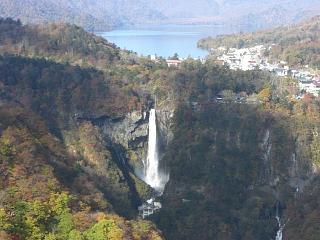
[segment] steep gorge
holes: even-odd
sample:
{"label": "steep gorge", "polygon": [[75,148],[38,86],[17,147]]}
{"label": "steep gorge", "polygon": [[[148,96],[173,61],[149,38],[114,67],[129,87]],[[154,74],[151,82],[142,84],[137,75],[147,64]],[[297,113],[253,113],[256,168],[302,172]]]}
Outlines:
{"label": "steep gorge", "polygon": [[[169,169],[170,179],[161,198],[163,208],[159,213],[150,217],[164,234],[167,239],[218,239],[227,240],[274,239],[279,229],[278,216],[284,225],[283,238],[317,240],[319,188],[318,170],[320,163],[319,112],[319,100],[308,96],[298,102],[288,93],[284,96],[278,94],[275,86],[270,86],[270,75],[260,71],[231,71],[227,68],[217,66],[208,60],[204,65],[200,61],[187,60],[178,68],[169,68],[162,62],[157,64],[121,50],[75,26],[54,25],[45,30],[41,27],[26,27],[14,21],[4,20],[0,26],[5,34],[0,36],[1,51],[0,66],[0,169],[3,173],[0,177],[0,227],[12,235],[19,226],[21,239],[39,231],[35,227],[46,221],[41,218],[32,227],[12,216],[22,214],[19,199],[37,207],[39,202],[50,206],[50,196],[67,191],[75,197],[70,204],[77,231],[86,231],[93,224],[108,219],[115,235],[118,231],[114,224],[122,229],[125,235],[114,239],[162,239],[161,233],[149,222],[137,220],[137,206],[155,193],[144,181],[143,161],[147,156],[148,127],[150,110],[156,108],[160,167]],[[252,103],[234,101],[235,94],[258,99]],[[221,102],[215,101],[217,94],[227,94],[233,97]],[[57,216],[53,215],[51,224],[56,230]],[[300,233],[300,226],[308,233],[307,237]],[[40,31],[36,38],[31,39],[33,31]],[[134,221],[121,219],[117,214]],[[35,212],[27,212],[27,219]],[[101,216],[101,212],[112,216]]]}
{"label": "steep gorge", "polygon": [[[276,216],[280,217],[281,224],[285,226],[283,230],[284,240],[288,236],[293,237],[291,223],[298,220],[291,217],[295,210],[291,206],[301,207],[301,196],[310,194],[308,189],[318,177],[318,167],[312,158],[319,150],[311,153],[309,148],[319,140],[316,131],[318,123],[296,127],[295,120],[298,116],[291,116],[278,112],[262,110],[255,106],[234,104],[215,104],[211,106],[206,106],[201,111],[185,106],[179,110],[175,119],[174,139],[168,148],[164,157],[168,163],[171,177],[163,196],[163,209],[154,219],[163,231],[167,239],[275,239],[279,227]],[[304,131],[308,131],[313,136],[309,136],[309,140],[305,139]]]}

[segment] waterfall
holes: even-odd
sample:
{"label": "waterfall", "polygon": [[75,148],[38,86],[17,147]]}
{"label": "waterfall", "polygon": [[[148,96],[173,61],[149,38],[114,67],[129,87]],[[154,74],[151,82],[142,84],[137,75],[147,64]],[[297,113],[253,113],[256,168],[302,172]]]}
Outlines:
{"label": "waterfall", "polygon": [[282,231],[283,233],[283,226],[281,224],[281,220],[279,216],[276,216],[277,222],[278,222],[279,230],[278,229],[277,234],[275,240],[282,240],[282,235],[283,237]]}
{"label": "waterfall", "polygon": [[157,142],[157,132],[156,113],[155,109],[151,109],[150,111],[149,120],[149,124],[148,147],[148,153],[147,158],[144,162],[145,182],[151,186],[153,188],[160,193],[162,193],[166,184],[168,180],[168,176],[165,174],[160,172],[159,165],[158,147]]}
{"label": "waterfall", "polygon": [[276,217],[275,217],[278,223],[279,229],[277,232],[277,234],[275,240],[282,240],[283,238],[283,233],[284,225],[281,224],[281,219],[279,215],[279,204],[277,204],[276,215]]}

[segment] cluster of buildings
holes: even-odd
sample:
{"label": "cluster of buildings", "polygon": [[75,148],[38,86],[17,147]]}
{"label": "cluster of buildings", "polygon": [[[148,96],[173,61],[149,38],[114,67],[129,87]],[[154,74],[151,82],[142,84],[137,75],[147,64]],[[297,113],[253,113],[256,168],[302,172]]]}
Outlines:
{"label": "cluster of buildings", "polygon": [[161,203],[159,202],[157,202],[153,199],[151,199],[147,201],[140,206],[138,207],[139,215],[142,219],[144,219],[149,216],[157,212],[159,212],[162,207]]}
{"label": "cluster of buildings", "polygon": [[263,53],[265,49],[264,46],[261,45],[250,48],[244,48],[240,49],[234,48],[227,49],[224,47],[218,47],[217,51],[219,55],[217,58],[217,63],[222,65],[226,64],[229,65],[230,69],[236,70],[239,69],[246,71],[247,70],[252,70],[254,69],[265,62],[263,58]]}
{"label": "cluster of buildings", "polygon": [[[269,63],[269,59],[265,55],[265,51],[271,49],[273,45],[267,47],[263,45],[257,45],[257,46],[239,49],[235,48],[230,48],[220,47],[216,49],[210,49],[217,57],[215,63],[219,65],[228,65],[230,69],[235,70],[241,70],[245,71],[250,70],[259,69],[271,72],[280,77],[284,77],[289,76],[294,78],[298,80],[299,84],[300,91],[303,93],[309,93],[315,96],[320,96],[320,73],[316,74],[314,70],[309,70],[293,69],[288,66],[286,62],[282,61],[275,63]],[[166,62],[169,67],[179,67],[185,59],[167,59]],[[151,60],[155,61],[159,60],[156,55],[150,56]],[[204,63],[206,59],[199,59]]]}
{"label": "cluster of buildings", "polygon": [[300,90],[305,92],[313,94],[315,96],[320,96],[320,76],[318,75],[312,74],[308,72],[298,72],[296,76],[295,74],[295,78],[297,78],[299,82],[299,86]]}
{"label": "cluster of buildings", "polygon": [[[179,67],[184,59],[177,58],[175,59],[168,58],[167,60],[166,58],[166,62],[169,67]],[[150,57],[150,61],[151,60],[155,62],[159,62],[159,59],[157,55],[151,55]]]}
{"label": "cluster of buildings", "polygon": [[[246,71],[247,70],[253,70],[257,68],[263,70],[275,73],[277,76],[282,77],[290,76],[298,80],[300,89],[303,93],[304,92],[310,93],[316,96],[320,96],[320,76],[308,70],[293,69],[288,66],[286,62],[282,61],[278,63],[269,63],[267,58],[264,53],[268,49],[262,45],[258,45],[250,48],[244,48],[240,49],[234,48],[227,49],[223,47],[221,47],[215,50],[219,55],[217,58],[216,63],[222,65],[228,65],[231,69],[236,70],[238,69]],[[269,50],[273,46],[269,46]]]}
{"label": "cluster of buildings", "polygon": [[[179,67],[183,61],[184,61],[191,58],[189,57],[187,58],[174,57],[176,58],[169,58],[165,60],[167,65],[169,66],[167,67]],[[154,61],[155,62],[159,62],[160,58],[156,55],[150,55],[150,60]],[[192,58],[191,59],[196,60],[200,60],[203,63],[205,63],[206,59],[202,58]]]}
{"label": "cluster of buildings", "polygon": [[182,62],[182,60],[177,60],[167,59],[166,62],[169,67],[173,67],[171,66],[178,67]]}

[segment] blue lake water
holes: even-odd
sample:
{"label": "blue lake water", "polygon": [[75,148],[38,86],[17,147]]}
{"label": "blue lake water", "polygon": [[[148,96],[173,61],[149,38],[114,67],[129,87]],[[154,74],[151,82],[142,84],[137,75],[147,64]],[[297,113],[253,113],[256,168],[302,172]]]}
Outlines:
{"label": "blue lake water", "polygon": [[185,58],[189,56],[195,58],[201,57],[202,58],[206,56],[208,52],[204,50],[197,48],[197,43],[201,38],[223,34],[238,32],[240,31],[239,27],[231,27],[212,25],[161,25],[157,26],[137,27],[129,29],[118,29],[110,32],[96,33],[99,35],[114,43],[118,46],[124,49],[131,50],[145,56],[152,55],[156,55],[164,57],[173,56],[176,52],[181,57]]}

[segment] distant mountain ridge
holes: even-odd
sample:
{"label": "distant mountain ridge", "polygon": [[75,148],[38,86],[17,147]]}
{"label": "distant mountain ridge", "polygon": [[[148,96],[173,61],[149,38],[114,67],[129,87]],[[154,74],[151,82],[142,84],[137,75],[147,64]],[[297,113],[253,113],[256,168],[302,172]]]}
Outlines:
{"label": "distant mountain ridge", "polygon": [[0,17],[7,17],[18,18],[27,23],[36,23],[58,21],[62,21],[79,25],[87,29],[95,31],[106,30],[124,25],[166,23],[217,23],[249,26],[251,30],[282,25],[299,21],[315,15],[320,11],[320,2],[316,0],[307,0],[303,1],[291,0],[273,0],[267,1],[263,0],[259,1],[255,0],[210,0],[188,1],[178,0],[173,2],[168,0],[112,0],[108,1],[104,0],[84,0],[80,1],[74,0],[0,0]]}

